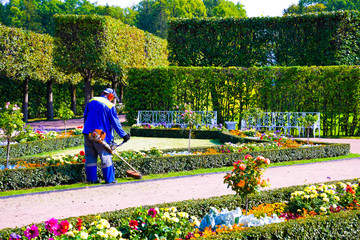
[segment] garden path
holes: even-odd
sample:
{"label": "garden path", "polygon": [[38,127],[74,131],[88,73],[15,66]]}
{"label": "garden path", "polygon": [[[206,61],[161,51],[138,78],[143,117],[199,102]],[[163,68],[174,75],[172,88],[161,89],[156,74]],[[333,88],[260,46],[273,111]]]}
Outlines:
{"label": "garden path", "polygon": [[[226,173],[215,173],[213,174],[204,174],[192,176],[153,180],[107,185],[90,186],[82,188],[4,197],[0,197],[0,229],[26,226],[32,223],[38,223],[43,222],[51,218],[66,218],[117,210],[132,207],[141,206],[193,199],[206,198],[234,193],[223,184],[223,177]],[[265,177],[270,179],[270,189],[301,184],[323,182],[334,180],[350,179],[360,177],[359,171],[360,167],[360,158],[349,159],[317,163],[296,165],[292,166],[272,167],[265,172]],[[351,153],[360,153],[360,140],[348,139],[321,139],[314,140],[337,142],[347,142],[351,144]]]}

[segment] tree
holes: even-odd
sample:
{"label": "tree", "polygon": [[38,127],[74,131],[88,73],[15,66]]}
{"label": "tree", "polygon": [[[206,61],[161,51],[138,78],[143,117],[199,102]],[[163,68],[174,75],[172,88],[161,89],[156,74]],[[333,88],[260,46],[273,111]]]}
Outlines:
{"label": "tree", "polygon": [[285,14],[283,15],[294,14],[303,14],[313,12],[333,11],[342,10],[356,10],[360,11],[360,0],[319,0],[315,1],[309,0],[299,0],[299,2],[300,3],[291,5],[288,9],[284,9],[283,13]]}
{"label": "tree", "polygon": [[7,146],[6,165],[8,169],[9,165],[10,143],[12,138],[18,134],[22,129],[25,124],[22,120],[23,115],[22,114],[19,107],[15,104],[10,104],[10,102],[7,102],[3,108],[0,108],[0,127],[3,131],[3,133],[5,136],[7,140]]}
{"label": "tree", "polygon": [[225,0],[203,0],[204,4],[206,8],[206,12],[208,17],[229,17],[242,18],[246,17],[246,11],[240,3],[234,4],[233,2]]}
{"label": "tree", "polygon": [[142,0],[135,8],[138,13],[137,16],[137,27],[141,29],[157,35],[166,39],[168,26],[167,23],[171,18],[185,18],[206,17],[206,10],[205,6],[201,0]]}

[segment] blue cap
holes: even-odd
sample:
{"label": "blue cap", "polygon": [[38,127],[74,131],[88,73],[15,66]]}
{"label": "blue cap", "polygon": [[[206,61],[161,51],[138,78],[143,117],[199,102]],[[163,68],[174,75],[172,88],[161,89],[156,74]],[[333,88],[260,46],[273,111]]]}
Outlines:
{"label": "blue cap", "polygon": [[109,93],[110,95],[110,93],[114,95],[114,96],[117,100],[117,101],[121,102],[120,101],[115,91],[111,88],[108,88],[103,91],[105,93]]}

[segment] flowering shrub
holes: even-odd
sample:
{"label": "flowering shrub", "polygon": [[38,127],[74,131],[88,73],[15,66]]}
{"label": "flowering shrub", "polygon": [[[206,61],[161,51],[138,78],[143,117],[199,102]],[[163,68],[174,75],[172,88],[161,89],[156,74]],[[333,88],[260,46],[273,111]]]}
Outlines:
{"label": "flowering shrub", "polygon": [[40,167],[44,167],[54,165],[58,166],[61,165],[70,164],[85,163],[85,152],[81,150],[79,154],[67,155],[62,154],[60,155],[54,155],[49,158],[46,158],[47,162],[41,163],[31,163],[24,161],[19,161],[14,165],[7,167],[0,165],[0,170],[9,169],[29,168]]}
{"label": "flowering shrub", "polygon": [[26,237],[29,239],[36,239],[34,238],[46,239],[41,235],[51,236],[51,239],[110,239],[108,240],[118,239],[122,240],[129,239],[146,239],[150,240],[161,239],[181,239],[194,230],[200,223],[196,217],[192,216],[185,212],[178,212],[175,207],[157,209],[159,208],[153,208],[147,209],[140,207],[135,210],[136,219],[126,218],[121,219],[120,224],[117,228],[111,226],[109,222],[105,219],[102,219],[98,216],[96,221],[89,223],[84,223],[79,217],[75,225],[70,224],[67,220],[60,221],[52,217],[39,227],[36,225],[28,226],[25,230],[23,236],[13,233],[10,235],[11,239],[24,239],[21,237]]}
{"label": "flowering shrub", "polygon": [[192,216],[185,212],[178,212],[175,207],[169,208],[154,208],[146,209],[141,207],[136,209],[136,216],[138,216],[136,219],[128,218],[121,221],[122,224],[121,231],[124,237],[128,239],[147,239],[151,240],[156,239],[179,239],[186,236],[190,232],[194,230],[194,227],[200,224],[196,217]]}
{"label": "flowering shrub", "polygon": [[360,191],[357,190],[359,186],[360,182],[354,183],[346,182],[348,183],[338,182],[340,183],[329,185],[324,184],[317,186],[313,185],[305,187],[303,191],[296,191],[291,194],[290,200],[288,204],[287,211],[293,214],[313,213],[318,214],[327,214],[333,212],[337,212],[343,209],[359,208],[360,195]]}
{"label": "flowering shrub", "polygon": [[46,159],[48,164],[51,165],[69,164],[84,163],[85,163],[85,152],[81,150],[79,154],[66,155],[62,154],[58,155],[53,155],[49,158]]}
{"label": "flowering shrub", "polygon": [[[247,195],[250,194],[259,192],[260,187],[264,187],[268,186],[268,180],[262,179],[263,171],[267,168],[270,163],[270,160],[259,155],[255,160],[250,154],[246,155],[244,160],[240,160],[233,163],[233,168],[230,174],[228,172],[224,178],[224,183],[228,184],[228,187],[231,187],[232,190],[236,192],[236,194],[243,198],[247,199]],[[246,213],[248,208],[246,201]]]}
{"label": "flowering shrub", "polygon": [[276,144],[274,143],[239,143],[235,144],[231,143],[224,143],[219,150],[220,153],[227,153],[242,152],[246,152],[262,150],[279,149],[281,148]]}

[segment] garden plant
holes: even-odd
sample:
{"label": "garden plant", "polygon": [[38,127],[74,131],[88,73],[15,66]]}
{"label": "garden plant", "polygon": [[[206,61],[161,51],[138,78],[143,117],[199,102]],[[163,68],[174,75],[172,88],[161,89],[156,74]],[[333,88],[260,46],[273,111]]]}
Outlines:
{"label": "garden plant", "polygon": [[6,137],[7,143],[6,165],[7,168],[9,165],[10,143],[12,138],[14,138],[19,132],[23,130],[24,123],[22,119],[23,118],[23,114],[21,112],[19,107],[15,104],[10,104],[10,102],[7,102],[3,108],[0,108],[0,127],[3,131],[4,136]]}

